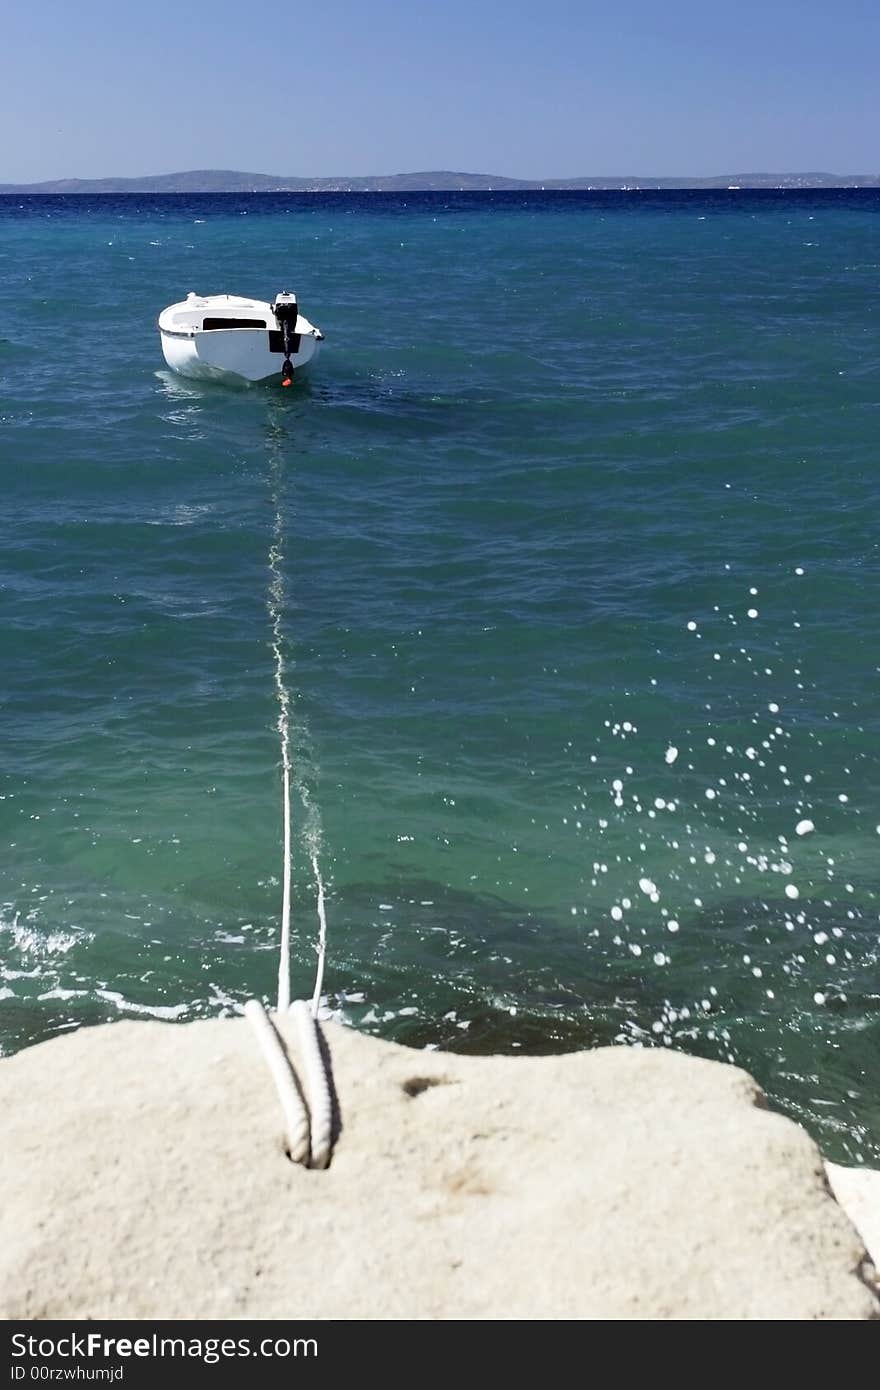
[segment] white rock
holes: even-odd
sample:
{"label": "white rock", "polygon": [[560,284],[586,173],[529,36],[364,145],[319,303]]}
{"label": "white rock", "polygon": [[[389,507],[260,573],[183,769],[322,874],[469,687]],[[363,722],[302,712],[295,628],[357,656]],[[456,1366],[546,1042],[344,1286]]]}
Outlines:
{"label": "white rock", "polygon": [[[607,1048],[555,1057],[472,1057],[407,1049],[326,1024],[342,1126],[329,1170],[315,1173],[290,1163],[281,1149],[281,1108],[247,1023],[238,1018],[181,1025],[131,1022],[78,1030],[0,1061],[4,1186],[0,1215],[0,1315],[7,1319],[289,1319],[486,1319],[870,1319],[879,1313],[861,1240],[826,1186],[816,1145],[794,1122],[762,1106],[755,1082],[735,1068],[656,1048]],[[281,1026],[295,1058],[295,1039],[286,1019]]]}

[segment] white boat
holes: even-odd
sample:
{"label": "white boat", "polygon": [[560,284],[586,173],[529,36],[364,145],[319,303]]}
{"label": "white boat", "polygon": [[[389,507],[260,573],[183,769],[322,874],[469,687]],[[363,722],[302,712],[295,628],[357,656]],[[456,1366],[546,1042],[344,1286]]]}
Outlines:
{"label": "white boat", "polygon": [[295,294],[284,291],[271,303],[230,295],[199,296],[191,291],[185,300],[164,309],[157,320],[165,362],[173,371],[190,378],[256,382],[280,376],[282,386],[291,385],[295,375],[315,359],[324,335],[299,312]]}

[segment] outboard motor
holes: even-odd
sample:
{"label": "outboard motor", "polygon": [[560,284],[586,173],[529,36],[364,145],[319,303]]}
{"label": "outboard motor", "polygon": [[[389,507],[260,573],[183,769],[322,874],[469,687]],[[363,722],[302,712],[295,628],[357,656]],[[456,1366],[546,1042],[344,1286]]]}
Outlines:
{"label": "outboard motor", "polygon": [[282,386],[287,387],[291,386],[293,381],[293,366],[290,358],[298,350],[299,340],[296,330],[298,315],[298,306],[295,293],[285,291],[276,295],[272,308],[282,336],[284,359],[282,366]]}

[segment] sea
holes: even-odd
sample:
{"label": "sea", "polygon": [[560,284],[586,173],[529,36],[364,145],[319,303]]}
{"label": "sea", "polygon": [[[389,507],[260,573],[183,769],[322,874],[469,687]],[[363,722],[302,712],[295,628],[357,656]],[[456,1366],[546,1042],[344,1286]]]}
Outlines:
{"label": "sea", "polygon": [[[293,996],[310,996],[315,980],[319,886],[324,890],[328,940],[321,1013],[417,1048],[539,1054],[616,1044],[674,1049],[748,1068],[774,1107],[804,1123],[829,1158],[877,1166],[880,1155],[880,190],[0,197],[0,1049],[7,1054],[80,1026],[124,1019],[188,1020],[228,1014],[275,991],[282,882],[281,719],[289,718],[293,829]],[[288,389],[188,382],[164,368],[155,318],[189,291],[271,297],[287,288],[326,337],[314,374]]]}

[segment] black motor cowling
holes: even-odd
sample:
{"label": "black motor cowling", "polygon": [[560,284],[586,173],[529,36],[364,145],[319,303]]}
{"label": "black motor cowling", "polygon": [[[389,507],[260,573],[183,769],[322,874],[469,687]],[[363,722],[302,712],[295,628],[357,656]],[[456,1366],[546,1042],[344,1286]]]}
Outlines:
{"label": "black motor cowling", "polygon": [[285,359],[282,365],[282,385],[291,386],[293,379],[293,368],[290,358],[299,349],[299,337],[296,332],[296,325],[298,317],[298,306],[295,294],[285,291],[276,295],[272,308],[282,336],[283,350]]}
{"label": "black motor cowling", "polygon": [[289,324],[291,331],[295,332],[298,315],[298,306],[295,293],[285,292],[278,293],[273,303],[272,309],[280,328],[283,328],[285,323]]}

